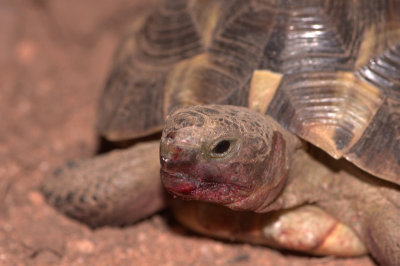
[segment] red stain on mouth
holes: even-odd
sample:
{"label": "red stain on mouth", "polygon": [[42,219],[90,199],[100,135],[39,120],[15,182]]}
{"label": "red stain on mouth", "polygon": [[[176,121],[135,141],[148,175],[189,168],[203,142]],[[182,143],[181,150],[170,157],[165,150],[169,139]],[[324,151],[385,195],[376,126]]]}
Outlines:
{"label": "red stain on mouth", "polygon": [[197,187],[194,180],[190,180],[185,176],[181,174],[177,173],[173,174],[167,172],[162,169],[161,170],[161,177],[165,187],[166,187],[168,191],[172,192],[173,194],[186,195],[190,195],[196,188]]}
{"label": "red stain on mouth", "polygon": [[231,203],[242,198],[244,192],[248,189],[234,184],[224,183],[220,183],[216,181],[212,181],[211,178],[203,179],[205,178],[198,178],[187,175],[181,172],[171,172],[161,169],[161,175],[162,181],[167,191],[175,197],[186,200],[198,200],[223,204]]}
{"label": "red stain on mouth", "polygon": [[172,189],[176,190],[174,191],[180,194],[189,195],[191,194],[191,192],[196,188],[190,184],[179,184],[181,185],[177,185]]}

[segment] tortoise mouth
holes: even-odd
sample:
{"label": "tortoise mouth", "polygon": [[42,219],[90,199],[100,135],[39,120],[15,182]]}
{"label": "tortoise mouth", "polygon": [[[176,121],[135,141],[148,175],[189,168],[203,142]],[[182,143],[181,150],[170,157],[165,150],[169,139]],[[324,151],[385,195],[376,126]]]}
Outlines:
{"label": "tortoise mouth", "polygon": [[177,195],[178,196],[184,196],[189,194],[190,195],[192,191],[196,189],[200,185],[198,180],[194,179],[190,179],[188,175],[181,173],[173,172],[175,173],[170,173],[162,169],[161,168],[160,174],[161,172],[161,178],[164,185],[167,190],[172,193]]}
{"label": "tortoise mouth", "polygon": [[196,178],[181,172],[169,172],[163,169],[160,172],[162,182],[169,193],[170,193],[175,197],[185,200],[197,200],[222,204],[228,204],[239,201],[246,197],[250,194],[249,188],[235,184],[223,182],[218,182],[219,178]]}

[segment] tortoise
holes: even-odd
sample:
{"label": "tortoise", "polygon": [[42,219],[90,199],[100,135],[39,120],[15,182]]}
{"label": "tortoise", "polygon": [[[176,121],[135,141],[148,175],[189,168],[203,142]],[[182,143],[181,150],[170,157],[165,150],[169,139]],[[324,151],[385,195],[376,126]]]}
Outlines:
{"label": "tortoise", "polygon": [[[139,29],[124,39],[120,47],[100,101],[97,125],[99,135],[118,143],[134,140],[134,145],[86,160],[68,163],[54,172],[54,177],[45,181],[41,188],[48,202],[63,212],[92,226],[131,224],[169,205],[179,221],[195,231],[217,237],[264,244],[279,248],[298,250],[313,254],[331,254],[341,256],[355,256],[369,252],[382,265],[400,265],[400,0],[346,0],[338,1],[238,0],[202,1],[166,0],[142,20]],[[170,200],[161,183],[168,191],[177,200]]]}

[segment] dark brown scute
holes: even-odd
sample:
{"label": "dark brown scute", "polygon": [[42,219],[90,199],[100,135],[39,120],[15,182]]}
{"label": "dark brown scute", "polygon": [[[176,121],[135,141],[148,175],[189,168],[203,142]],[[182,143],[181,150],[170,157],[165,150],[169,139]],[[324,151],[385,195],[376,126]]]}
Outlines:
{"label": "dark brown scute", "polygon": [[112,140],[119,140],[146,135],[161,129],[164,119],[163,109],[164,101],[164,89],[166,77],[172,65],[179,61],[199,53],[202,49],[201,40],[186,5],[187,1],[167,1],[145,20],[143,25],[136,33],[129,37],[121,46],[120,58],[116,61],[103,93],[100,103],[98,122],[99,133]]}
{"label": "dark brown scute", "polygon": [[335,0],[329,1],[283,1],[276,11],[276,16],[274,20],[270,38],[264,50],[265,58],[262,67],[277,72],[288,73],[310,71],[333,71],[340,70],[345,71],[351,69],[356,59],[358,49],[357,48],[360,44],[360,35],[367,22],[373,21],[374,12],[371,11],[370,18],[365,19],[365,16],[359,13],[360,10],[370,11],[377,1],[339,1]]}
{"label": "dark brown scute", "polygon": [[146,21],[136,37],[138,48],[136,60],[149,64],[151,68],[160,66],[161,65],[168,66],[186,58],[193,56],[199,53],[203,50],[200,33],[199,33],[188,9],[188,1],[182,0],[167,1],[152,13]]}
{"label": "dark brown scute", "polygon": [[111,140],[122,140],[151,134],[160,129],[163,122],[163,89],[166,74],[165,71],[154,72],[150,71],[143,71],[137,67],[128,67],[125,65],[120,67],[116,67],[112,73],[108,81],[100,102],[97,128],[100,134]]}
{"label": "dark brown scute", "polygon": [[212,43],[209,49],[213,63],[218,66],[231,73],[233,78],[241,79],[242,83],[248,79],[255,68],[259,66],[260,59],[263,53],[263,50],[269,36],[269,29],[268,25],[271,25],[273,21],[273,15],[269,9],[261,8],[255,8],[247,2],[239,0],[226,9],[221,15],[214,34]]}
{"label": "dark brown scute", "polygon": [[[400,43],[395,46],[391,47],[380,56],[375,58],[367,65],[359,70],[358,74],[364,79],[382,90],[386,93],[387,98],[384,104],[371,122],[358,143],[352,148],[346,157],[360,167],[375,175],[398,184],[400,183]],[[400,14],[398,19],[400,22]]]}
{"label": "dark brown scute", "polygon": [[285,75],[279,88],[266,112],[271,115],[285,127],[310,142],[323,149],[336,158],[340,158],[348,149],[359,138],[382,103],[384,95],[378,89],[359,79],[351,73],[345,72],[312,72],[308,73],[301,73],[289,75]]}
{"label": "dark brown scute", "polygon": [[204,53],[190,59],[180,62],[173,68],[168,78],[168,81],[165,88],[165,96],[166,108],[164,113],[170,113],[175,107],[185,105],[197,105],[202,104],[224,102],[224,99],[228,97],[238,88],[242,87],[238,80],[232,77],[231,74],[216,66],[212,63],[210,55],[206,53]]}
{"label": "dark brown scute", "polygon": [[[398,45],[389,46],[387,50],[381,55],[372,59],[369,63],[361,68],[357,73],[361,78],[372,84],[383,91],[387,97],[395,100],[400,102],[400,40],[398,40]],[[400,24],[400,13],[399,15],[399,26]],[[400,32],[400,25],[399,30]]]}
{"label": "dark brown scute", "polygon": [[356,143],[345,157],[360,167],[374,175],[378,176],[395,183],[400,184],[400,101],[389,99],[387,99],[366,130],[360,140]]}

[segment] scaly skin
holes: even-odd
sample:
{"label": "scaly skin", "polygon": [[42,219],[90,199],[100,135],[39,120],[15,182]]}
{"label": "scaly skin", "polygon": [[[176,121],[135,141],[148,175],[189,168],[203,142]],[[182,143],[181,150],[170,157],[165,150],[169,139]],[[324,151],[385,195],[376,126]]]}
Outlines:
{"label": "scaly skin", "polygon": [[321,255],[333,255],[343,257],[347,257],[363,255],[367,253],[366,247],[357,236],[354,231],[323,210],[316,206],[310,205],[306,205],[294,208],[265,213],[257,213],[249,211],[234,211],[223,206],[197,201],[188,201],[176,200],[172,206],[176,219],[187,227],[199,233],[219,238],[265,245],[271,247],[299,251],[310,254]]}
{"label": "scaly skin", "polygon": [[118,225],[131,224],[150,215],[166,206],[165,195],[159,177],[159,163],[158,159],[159,147],[159,141],[150,141],[148,142],[140,143],[128,149],[118,150],[89,159],[69,163],[55,171],[54,175],[43,183],[41,190],[48,202],[69,216],[84,222],[93,227],[105,225]]}
{"label": "scaly skin", "polygon": [[306,146],[295,136],[284,129],[269,117],[241,107],[212,105],[214,106],[185,107],[174,112],[168,117],[161,141],[161,175],[163,183],[169,192],[183,199],[204,201],[221,204],[235,210],[248,210],[265,213],[270,211],[291,208],[307,203],[311,203],[323,209],[354,229],[374,257],[383,265],[400,265],[400,193],[399,186],[376,178],[362,171],[345,160],[336,161],[315,148]]}

